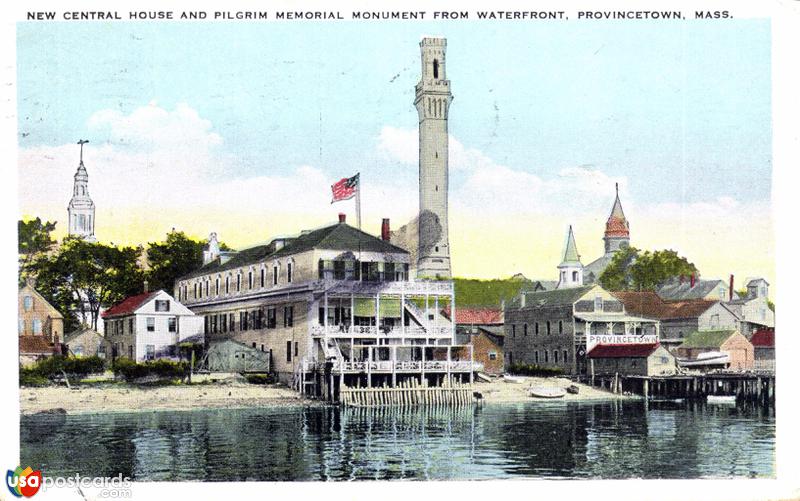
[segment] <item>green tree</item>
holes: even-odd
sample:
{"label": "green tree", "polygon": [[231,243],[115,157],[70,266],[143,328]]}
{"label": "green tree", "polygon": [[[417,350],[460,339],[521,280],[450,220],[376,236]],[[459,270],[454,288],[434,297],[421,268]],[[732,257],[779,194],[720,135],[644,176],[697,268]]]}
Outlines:
{"label": "green tree", "polygon": [[150,268],[147,273],[147,279],[151,290],[157,290],[162,289],[171,294],[176,279],[197,269],[203,264],[203,251],[206,244],[204,241],[195,240],[188,237],[182,232],[173,231],[167,234],[166,241],[148,243],[147,257]]}
{"label": "green tree", "polygon": [[18,239],[19,271],[20,281],[23,282],[30,274],[33,263],[44,255],[51,251],[56,242],[51,235],[56,226],[56,222],[44,222],[38,217],[34,219],[18,221]]}
{"label": "green tree", "polygon": [[133,247],[116,247],[98,243],[91,243],[79,238],[67,237],[55,255],[42,257],[33,266],[37,275],[37,288],[65,317],[65,331],[77,327],[78,319],[74,313],[80,313],[81,317],[87,319],[90,326],[96,330],[99,317],[100,309],[109,307],[125,298],[142,292],[144,275],[137,262],[140,251]]}
{"label": "green tree", "polygon": [[600,277],[599,281],[602,286],[610,290],[624,290],[651,291],[670,280],[680,276],[700,275],[695,265],[672,250],[642,251],[631,247],[615,254],[610,264]]}

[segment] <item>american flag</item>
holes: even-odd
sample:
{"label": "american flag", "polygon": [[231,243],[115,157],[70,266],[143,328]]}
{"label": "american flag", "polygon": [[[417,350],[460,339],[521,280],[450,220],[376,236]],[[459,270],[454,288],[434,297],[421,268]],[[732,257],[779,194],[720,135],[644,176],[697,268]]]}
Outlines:
{"label": "american flag", "polygon": [[349,178],[343,178],[331,186],[333,197],[331,203],[339,201],[346,200],[353,198],[359,188],[359,178],[360,174],[357,174]]}

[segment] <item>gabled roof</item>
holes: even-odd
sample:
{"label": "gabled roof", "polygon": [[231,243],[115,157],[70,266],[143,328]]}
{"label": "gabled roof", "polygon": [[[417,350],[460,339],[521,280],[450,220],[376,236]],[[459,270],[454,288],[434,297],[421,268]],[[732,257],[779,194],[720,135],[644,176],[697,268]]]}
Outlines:
{"label": "gabled roof", "polygon": [[733,335],[738,331],[732,330],[717,330],[715,331],[695,331],[686,336],[679,348],[711,348],[718,349]]}
{"label": "gabled roof", "polygon": [[44,336],[38,335],[24,335],[19,337],[19,354],[49,354],[60,353],[60,350]]}
{"label": "gabled roof", "polygon": [[73,340],[82,335],[88,333],[102,338],[105,337],[93,329],[89,327],[83,327],[64,335],[64,344],[69,344]]}
{"label": "gabled roof", "polygon": [[623,303],[628,313],[660,320],[667,320],[697,318],[718,302],[718,301],[698,299],[675,301],[664,301],[656,292],[644,291],[622,291],[611,293]]}
{"label": "gabled roof", "polygon": [[678,283],[672,282],[659,287],[656,291],[659,296],[667,300],[690,299],[698,299],[706,297],[710,293],[721,283],[726,285],[724,281],[718,279],[710,280],[701,280],[697,279],[693,288],[688,280],[683,283]]}
{"label": "gabled roof", "polygon": [[658,347],[659,343],[650,343],[648,344],[602,344],[594,346],[587,354],[587,358],[645,358],[652,354]]}
{"label": "gabled roof", "polygon": [[[456,308],[456,325],[500,325],[504,323],[503,314],[503,310],[496,308]],[[442,315],[451,320],[451,312],[449,307],[442,310]]]}
{"label": "gabled roof", "polygon": [[761,282],[765,282],[768,286],[770,284],[763,278],[755,278],[748,281],[747,286],[753,286],[757,285]]}
{"label": "gabled roof", "polygon": [[559,267],[581,265],[579,255],[577,249],[572,227],[570,224],[569,228],[562,261]]}
{"label": "gabled roof", "polygon": [[140,308],[144,304],[160,292],[159,290],[154,292],[147,292],[129,297],[105,311],[102,315],[103,318],[107,318],[113,316],[126,315],[131,314]]}
{"label": "gabled roof", "polygon": [[40,301],[47,306],[50,311],[50,316],[55,319],[63,319],[63,315],[38,292],[29,282],[20,287],[19,292],[20,296],[24,291],[29,293]]}
{"label": "gabled roof", "polygon": [[179,280],[242,267],[268,259],[277,258],[300,253],[315,249],[350,251],[356,253],[360,251],[367,252],[410,254],[409,252],[384,240],[343,223],[339,223],[311,231],[294,238],[286,239],[287,243],[281,248],[277,250],[270,244],[256,246],[240,251],[224,263],[217,259],[178,279]]}
{"label": "gabled roof", "polygon": [[754,347],[767,348],[774,348],[774,337],[775,333],[774,329],[767,328],[765,329],[758,329],[753,335],[750,341]]}
{"label": "gabled roof", "polygon": [[[553,306],[572,305],[595,286],[590,285],[579,287],[552,290],[548,291],[522,292],[525,296],[526,300],[526,307],[538,307]],[[520,296],[516,296],[512,301],[511,307],[520,308]]]}

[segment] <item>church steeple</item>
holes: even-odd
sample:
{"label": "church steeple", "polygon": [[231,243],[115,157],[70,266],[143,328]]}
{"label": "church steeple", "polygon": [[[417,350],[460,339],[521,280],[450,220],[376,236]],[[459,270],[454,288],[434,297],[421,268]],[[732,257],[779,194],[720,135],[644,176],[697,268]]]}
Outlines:
{"label": "church steeple", "polygon": [[624,214],[619,196],[618,182],[616,185],[616,197],[609,217],[606,223],[606,228],[604,237],[605,247],[605,253],[610,254],[628,246],[630,242],[629,224]]}
{"label": "church steeple", "polygon": [[83,152],[83,145],[89,142],[88,140],[79,140],[77,144],[80,146],[80,154],[79,165],[74,177],[73,194],[68,206],[68,234],[71,236],[77,236],[92,242],[96,241],[94,234],[95,214],[95,206],[89,195],[88,188],[88,174],[84,164],[82,156]]}
{"label": "church steeple", "polygon": [[574,287],[579,287],[583,285],[583,266],[580,260],[580,256],[578,253],[572,226],[570,225],[564,249],[562,261],[558,266],[559,272],[559,279],[557,287],[558,289]]}

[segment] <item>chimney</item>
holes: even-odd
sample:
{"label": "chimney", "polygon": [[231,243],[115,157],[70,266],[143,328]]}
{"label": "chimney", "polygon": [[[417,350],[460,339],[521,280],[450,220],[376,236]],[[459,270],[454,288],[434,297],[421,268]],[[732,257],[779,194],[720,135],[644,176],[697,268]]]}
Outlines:
{"label": "chimney", "polygon": [[524,308],[526,305],[526,296],[525,292],[522,292],[520,295],[520,307]]}
{"label": "chimney", "polygon": [[149,282],[146,280],[144,280],[143,285],[143,292],[147,293],[148,291],[149,293]]}
{"label": "chimney", "polygon": [[729,301],[733,301],[734,283],[734,275],[732,274],[730,275],[729,286]]}
{"label": "chimney", "polygon": [[695,275],[693,272],[690,277],[690,286],[692,289],[695,285]]}
{"label": "chimney", "polygon": [[388,218],[383,218],[382,222],[381,231],[381,239],[385,241],[390,241],[390,219]]}
{"label": "chimney", "polygon": [[346,214],[344,213],[339,213],[338,217],[339,219],[339,223],[345,223],[346,221]]}

